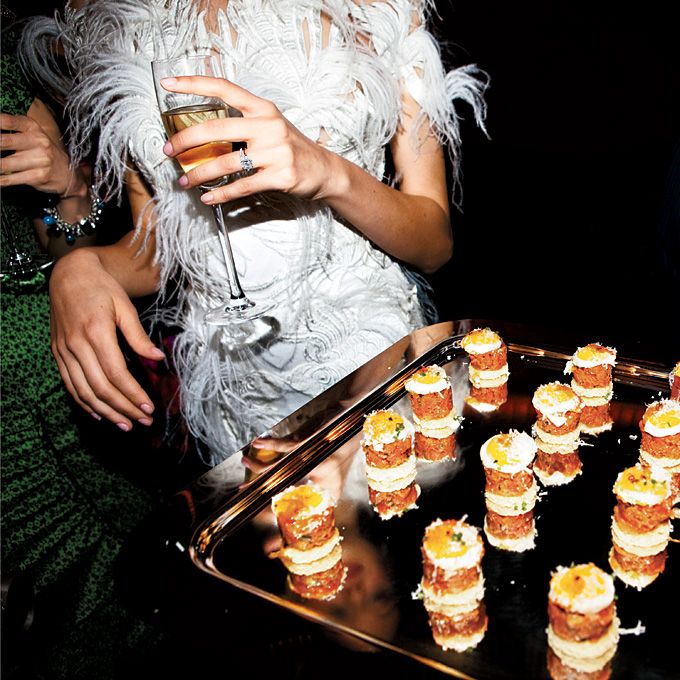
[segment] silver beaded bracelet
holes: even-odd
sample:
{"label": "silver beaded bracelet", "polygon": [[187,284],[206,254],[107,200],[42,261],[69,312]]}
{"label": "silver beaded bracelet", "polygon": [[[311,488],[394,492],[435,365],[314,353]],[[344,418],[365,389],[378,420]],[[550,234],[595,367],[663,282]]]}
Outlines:
{"label": "silver beaded bracelet", "polygon": [[48,230],[48,234],[57,236],[63,233],[67,244],[71,245],[75,242],[76,238],[93,234],[99,221],[105,203],[99,198],[95,192],[94,187],[91,186],[89,190],[91,203],[90,212],[88,215],[73,223],[66,222],[59,214],[56,206],[42,208],[45,214],[42,219]]}

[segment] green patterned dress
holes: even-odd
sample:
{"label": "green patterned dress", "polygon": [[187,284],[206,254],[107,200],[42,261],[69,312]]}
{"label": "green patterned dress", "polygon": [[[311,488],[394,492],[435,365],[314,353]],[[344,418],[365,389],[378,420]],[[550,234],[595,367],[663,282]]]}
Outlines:
{"label": "green patterned dress", "polygon": [[[151,512],[156,494],[141,488],[124,476],[120,458],[130,458],[129,444],[86,415],[83,419],[64,388],[50,352],[49,301],[45,277],[41,274],[22,283],[6,278],[2,281],[0,344],[2,390],[1,433],[1,528],[3,581],[13,574],[29,574],[36,592],[34,624],[26,637],[28,646],[23,658],[11,653],[3,655],[2,677],[65,679],[117,677],[114,671],[130,653],[154,639],[143,622],[127,614],[120,601],[114,566],[127,535]],[[14,57],[14,49],[3,30],[1,112],[19,115],[26,114],[32,99]],[[3,220],[9,222],[19,248],[30,253],[38,249],[34,230],[21,205],[22,192],[8,189],[2,193]],[[2,254],[4,262],[10,244],[3,224]],[[33,203],[44,198],[32,193]]]}

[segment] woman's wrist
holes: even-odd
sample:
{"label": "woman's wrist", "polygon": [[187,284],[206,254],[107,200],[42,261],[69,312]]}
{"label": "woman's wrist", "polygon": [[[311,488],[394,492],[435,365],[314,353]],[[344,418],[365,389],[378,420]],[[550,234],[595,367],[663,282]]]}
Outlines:
{"label": "woman's wrist", "polygon": [[82,199],[87,202],[89,201],[89,195],[90,187],[82,172],[78,167],[72,171],[68,184],[63,192],[59,194],[59,200],[62,201],[72,199]]}
{"label": "woman's wrist", "polygon": [[63,235],[68,245],[72,245],[78,237],[87,236],[94,234],[105,203],[97,196],[93,187],[89,187],[85,197],[75,195],[60,199],[55,205],[43,208],[45,214],[42,219],[47,228],[48,237],[56,237]]}

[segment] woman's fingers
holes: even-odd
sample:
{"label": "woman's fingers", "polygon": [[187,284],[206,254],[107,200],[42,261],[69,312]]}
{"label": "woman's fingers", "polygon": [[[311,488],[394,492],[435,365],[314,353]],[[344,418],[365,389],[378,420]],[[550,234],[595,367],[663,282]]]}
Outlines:
{"label": "woman's fingers", "polygon": [[290,452],[299,445],[299,441],[288,438],[282,439],[266,437],[259,437],[252,441],[252,447],[261,451]]}
{"label": "woman's fingers", "polygon": [[[164,148],[166,155],[175,156],[187,150],[218,141],[250,143],[255,140],[261,141],[273,139],[277,134],[277,130],[272,127],[276,124],[273,120],[262,118],[249,118],[236,117],[232,118],[215,119],[187,127],[170,137]],[[285,123],[281,124],[281,133]]]}
{"label": "woman's fingers", "polygon": [[94,415],[96,418],[100,418],[99,414],[96,414],[88,404],[81,400],[77,390],[74,385],[69,372],[67,365],[56,348],[53,348],[53,355],[57,364],[59,372],[64,383],[65,387],[76,403],[87,412]]}
{"label": "woman's fingers", "polygon": [[[226,202],[264,191],[280,191],[311,199],[322,198],[333,175],[335,166],[327,150],[304,135],[287,120],[273,103],[256,96],[224,79],[188,76],[161,81],[165,88],[172,91],[193,93],[219,98],[242,111],[243,117],[216,119],[190,126],[170,137],[163,151],[168,155],[176,157],[186,167],[192,167],[188,157],[197,158],[202,152],[201,147],[216,142],[243,142],[247,144],[247,152],[257,172],[239,178],[203,195],[201,200],[208,204]],[[242,170],[237,154],[222,153],[216,157],[189,170],[179,183],[188,188],[203,185]]]}
{"label": "woman's fingers", "polygon": [[[111,421],[127,432],[131,428],[134,421],[146,426],[152,423],[153,402],[128,370],[126,360],[119,346],[116,334],[116,321],[101,313],[97,318],[81,325],[79,332],[58,333],[53,322],[53,353],[67,388],[78,404],[88,411]],[[149,358],[160,359],[165,355],[153,345],[142,329],[134,326],[140,322],[133,307],[131,311],[126,309],[117,317],[122,320],[119,325],[125,337],[132,341],[131,347]]]}
{"label": "woman's fingers", "polygon": [[50,177],[50,168],[49,161],[45,157],[41,158],[31,151],[24,151],[4,158],[0,164],[0,186],[14,186],[25,184],[32,186],[38,186],[44,184]]}
{"label": "woman's fingers", "polygon": [[124,358],[113,335],[114,339],[112,343],[103,342],[96,349],[89,343],[81,339],[62,344],[59,349],[59,355],[66,366],[71,382],[79,401],[85,403],[90,410],[118,425],[123,430],[130,430],[134,421],[148,426],[152,422],[148,415],[136,404],[151,403],[150,399],[127,370]]}
{"label": "woman's fingers", "polygon": [[36,123],[26,116],[18,116],[4,113],[0,113],[0,129],[7,131],[18,132],[22,132],[28,130],[30,127],[38,125]]}
{"label": "woman's fingers", "polygon": [[203,76],[179,76],[172,78],[165,78],[160,81],[163,88],[171,92],[186,93],[191,93],[220,99],[232,107],[236,108],[245,115],[264,112],[275,108],[271,102],[255,95],[243,88],[223,78],[219,78]]}
{"label": "woman's fingers", "polygon": [[58,357],[58,364],[63,365],[62,376],[66,373],[68,377],[66,384],[71,386],[70,391],[77,403],[87,411],[99,418],[103,417],[115,424],[124,431],[129,431],[132,426],[132,421],[122,413],[113,408],[105,401],[100,400],[97,396],[89,381],[83,370],[81,359],[77,359],[66,350],[62,349]]}

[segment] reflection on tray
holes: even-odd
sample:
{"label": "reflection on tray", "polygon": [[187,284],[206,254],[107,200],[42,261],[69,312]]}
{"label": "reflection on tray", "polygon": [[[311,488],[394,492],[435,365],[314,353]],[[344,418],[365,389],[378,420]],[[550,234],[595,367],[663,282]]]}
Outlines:
{"label": "reflection on tray", "polygon": [[[612,514],[615,502],[612,489],[618,474],[640,460],[640,420],[648,405],[669,395],[668,369],[619,360],[611,375],[614,382],[605,404],[613,427],[564,441],[561,437],[574,424],[557,408],[537,412],[534,404],[538,387],[567,380],[564,370],[576,347],[554,349],[503,333],[507,346],[507,399],[490,411],[472,409],[466,400],[480,371],[499,368],[479,366],[471,375],[471,354],[460,347],[463,333],[444,339],[407,361],[390,361],[390,377],[354,401],[248,485],[243,496],[203,524],[195,534],[192,549],[195,561],[215,576],[323,624],[346,644],[392,649],[459,678],[548,678],[565,665],[547,645],[549,579],[558,567],[591,563],[608,572]],[[266,556],[281,547],[281,538],[270,500],[289,487],[309,482],[323,486],[336,501],[335,516],[346,575],[343,587],[330,600],[314,601],[291,591],[287,566]],[[465,521],[486,539],[482,567],[485,584],[483,602],[489,622],[484,634],[463,652],[451,644],[441,644],[443,631],[464,631],[465,617],[480,608],[482,598],[474,598],[475,608],[462,610],[459,602],[441,602],[437,613],[412,596],[423,579],[423,541],[426,528],[440,520]],[[612,674],[625,667],[627,678],[669,678],[674,667],[672,631],[659,617],[672,593],[678,562],[675,545],[669,545],[665,572],[641,592],[616,580],[617,610],[623,630],[646,631],[641,635],[623,635],[611,664]],[[427,423],[406,385],[419,371],[426,374],[435,366],[443,368],[446,380],[440,384],[433,375],[431,385],[451,389],[452,412],[463,420],[455,433],[455,454],[434,462],[414,458],[413,435],[400,456],[391,457],[390,445],[404,437],[365,437],[366,416],[380,411],[397,414],[393,423],[402,434],[414,420]],[[545,456],[567,455],[576,445],[582,472],[558,486],[540,484],[534,507],[515,513],[505,501],[518,493],[511,454],[499,447],[492,462],[480,458],[480,449],[495,437],[513,432],[524,433]],[[532,511],[532,545],[518,552],[483,533],[490,500],[500,519],[492,528],[499,533],[515,531],[519,518]],[[405,479],[421,489],[415,508],[385,516],[371,491],[390,494]],[[373,456],[375,443],[383,445],[384,460]],[[442,545],[443,555],[461,546]],[[527,467],[518,459],[521,474]]]}

